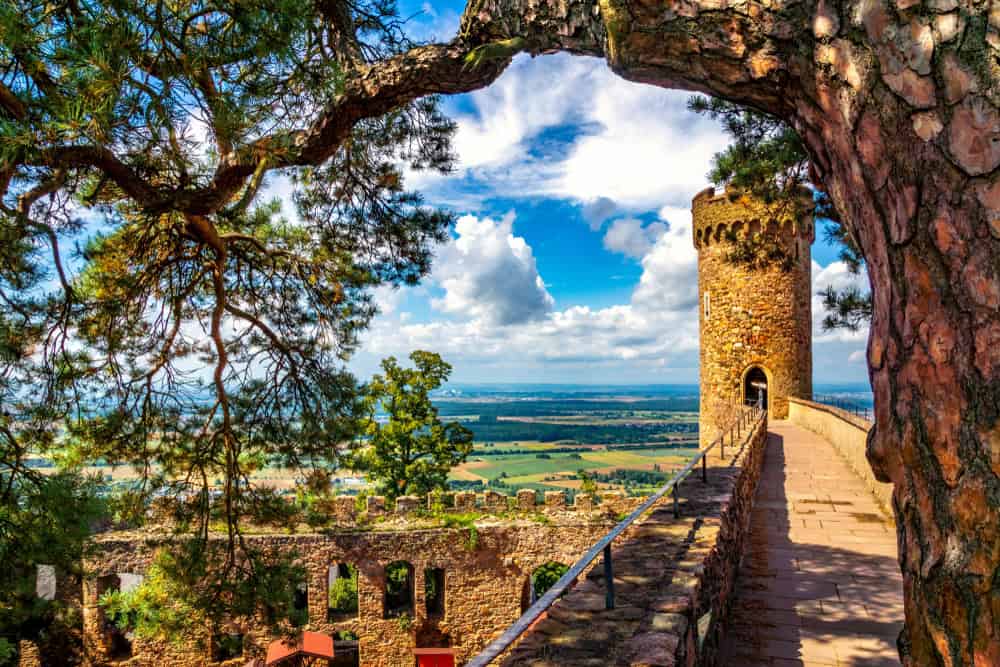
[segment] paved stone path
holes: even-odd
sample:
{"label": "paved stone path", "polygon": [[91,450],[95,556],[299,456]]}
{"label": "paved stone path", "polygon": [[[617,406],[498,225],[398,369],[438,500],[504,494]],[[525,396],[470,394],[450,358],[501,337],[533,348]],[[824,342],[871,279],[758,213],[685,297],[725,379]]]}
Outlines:
{"label": "paved stone path", "polygon": [[895,642],[903,620],[902,578],[898,568],[895,531],[869,492],[829,443],[815,434],[788,422],[772,421],[764,464],[752,514],[750,544],[739,574],[729,632],[725,640],[719,664],[728,667],[877,667],[899,665]]}

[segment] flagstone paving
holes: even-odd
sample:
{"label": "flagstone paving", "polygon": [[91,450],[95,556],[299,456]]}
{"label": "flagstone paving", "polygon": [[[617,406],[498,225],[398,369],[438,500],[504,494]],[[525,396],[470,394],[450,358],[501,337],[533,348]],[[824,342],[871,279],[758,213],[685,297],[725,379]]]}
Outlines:
{"label": "flagstone paving", "polygon": [[895,643],[903,621],[902,579],[898,567],[895,529],[862,482],[827,441],[813,433],[788,422],[772,421],[760,483],[751,517],[750,543],[739,573],[731,617],[719,664],[728,667],[879,667],[900,665]]}

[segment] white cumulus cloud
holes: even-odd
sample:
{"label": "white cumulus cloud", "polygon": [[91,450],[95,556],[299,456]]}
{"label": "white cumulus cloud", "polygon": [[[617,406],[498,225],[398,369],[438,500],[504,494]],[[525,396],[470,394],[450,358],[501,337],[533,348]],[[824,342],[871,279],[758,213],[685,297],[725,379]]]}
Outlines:
{"label": "white cumulus cloud", "polygon": [[[692,241],[692,217],[689,209],[665,206],[660,209],[659,216],[669,225],[667,230],[642,260],[643,272],[632,299],[633,303],[652,310],[676,311],[693,313],[697,302],[697,254]],[[697,315],[693,319],[697,327]]]}
{"label": "white cumulus cloud", "polygon": [[519,197],[553,197],[582,203],[587,221],[595,229],[618,211],[645,212],[663,204],[687,205],[692,195],[704,188],[712,154],[729,143],[716,122],[688,111],[686,106],[690,93],[628,82],[611,72],[603,60],[564,54],[537,57],[519,56],[491,87],[469,94],[467,106],[452,114],[458,125],[454,146],[458,159],[457,175],[447,176],[424,172],[408,175],[408,185],[424,191],[433,199],[456,202],[468,208],[492,196]]}
{"label": "white cumulus cloud", "polygon": [[665,206],[660,212],[662,219],[654,224],[659,236],[642,259],[643,274],[628,303],[599,308],[580,305],[556,310],[539,276],[530,246],[512,232],[513,215],[498,221],[465,215],[456,226],[457,238],[442,249],[430,281],[446,293],[432,304],[456,317],[450,321],[405,322],[388,311],[377,318],[364,345],[370,355],[404,354],[413,349],[434,349],[458,367],[474,366],[480,373],[494,365],[502,373],[518,367],[522,373],[558,372],[558,377],[572,376],[573,369],[608,370],[607,382],[621,381],[629,375],[655,379],[660,372],[672,381],[690,380],[694,373],[698,340],[696,304],[696,259],[690,237],[690,215]]}
{"label": "white cumulus cloud", "polygon": [[654,222],[646,225],[640,220],[632,218],[625,218],[614,221],[608,228],[603,239],[603,244],[606,249],[636,258],[643,258],[667,229],[666,224],[659,222]]}
{"label": "white cumulus cloud", "polygon": [[445,291],[444,297],[433,300],[432,305],[441,311],[462,315],[496,325],[518,324],[540,319],[552,309],[554,302],[539,274],[532,250],[522,237],[515,236],[512,231],[514,215],[509,214],[499,221],[467,215],[458,219],[455,230],[458,237],[438,251],[433,278]]}

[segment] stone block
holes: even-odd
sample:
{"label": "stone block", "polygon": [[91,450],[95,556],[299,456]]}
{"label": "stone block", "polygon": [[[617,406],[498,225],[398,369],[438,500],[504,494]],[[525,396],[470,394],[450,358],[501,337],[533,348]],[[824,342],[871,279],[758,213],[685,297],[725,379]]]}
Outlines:
{"label": "stone block", "polygon": [[593,511],[594,507],[594,499],[591,494],[581,493],[575,496],[574,504],[577,511],[588,512]]}
{"label": "stone block", "polygon": [[465,512],[474,511],[476,507],[476,493],[465,491],[467,492],[457,492],[454,497],[455,507],[456,511]]}
{"label": "stone block", "polygon": [[422,503],[420,497],[416,496],[401,496],[396,499],[396,512],[403,515],[411,513],[419,509]]}
{"label": "stone block", "polygon": [[383,496],[369,496],[367,499],[367,511],[369,515],[377,515],[384,514],[386,510],[386,498]]}
{"label": "stone block", "polygon": [[530,511],[534,509],[536,505],[536,492],[531,489],[521,489],[517,491],[517,508],[522,511]]}
{"label": "stone block", "polygon": [[19,654],[18,667],[42,667],[42,661],[38,646],[35,642],[27,640],[21,640],[19,643],[18,652]]}
{"label": "stone block", "polygon": [[507,495],[491,490],[486,490],[483,495],[485,508],[492,510],[501,510],[505,511],[507,508]]}
{"label": "stone block", "polygon": [[427,510],[436,511],[447,509],[454,505],[454,494],[438,490],[427,493]]}
{"label": "stone block", "polygon": [[683,636],[687,629],[688,625],[688,620],[684,615],[677,613],[655,613],[651,620],[651,627],[654,631],[665,632],[678,636]]}
{"label": "stone block", "polygon": [[624,511],[627,507],[627,495],[622,491],[601,491],[602,504],[609,512],[618,513]]}
{"label": "stone block", "polygon": [[545,505],[547,508],[558,509],[564,509],[566,506],[566,494],[562,491],[546,491],[544,495],[545,501]]}
{"label": "stone block", "polygon": [[349,523],[355,520],[357,512],[356,496],[342,495],[338,495],[333,498],[332,508],[334,519],[339,522]]}
{"label": "stone block", "polygon": [[628,641],[627,647],[629,652],[633,657],[629,663],[630,667],[675,667],[677,650],[680,643],[680,637],[666,632],[645,632],[634,637]]}

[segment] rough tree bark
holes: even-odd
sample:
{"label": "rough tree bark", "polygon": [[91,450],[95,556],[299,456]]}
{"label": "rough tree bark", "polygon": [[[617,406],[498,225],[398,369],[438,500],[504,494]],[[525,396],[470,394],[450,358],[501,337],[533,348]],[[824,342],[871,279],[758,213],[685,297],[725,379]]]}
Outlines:
{"label": "rough tree bark", "polygon": [[875,305],[868,354],[878,422],[869,442],[869,459],[880,480],[893,482],[900,564],[904,575],[906,624],[898,645],[906,665],[1000,665],[1000,141],[1000,1],[940,0],[599,0],[484,0],[467,7],[462,35],[472,45],[517,37],[532,53],[559,50],[602,56],[624,78],[660,86],[700,90],[757,107],[788,120],[805,138],[818,175],[867,258]]}

